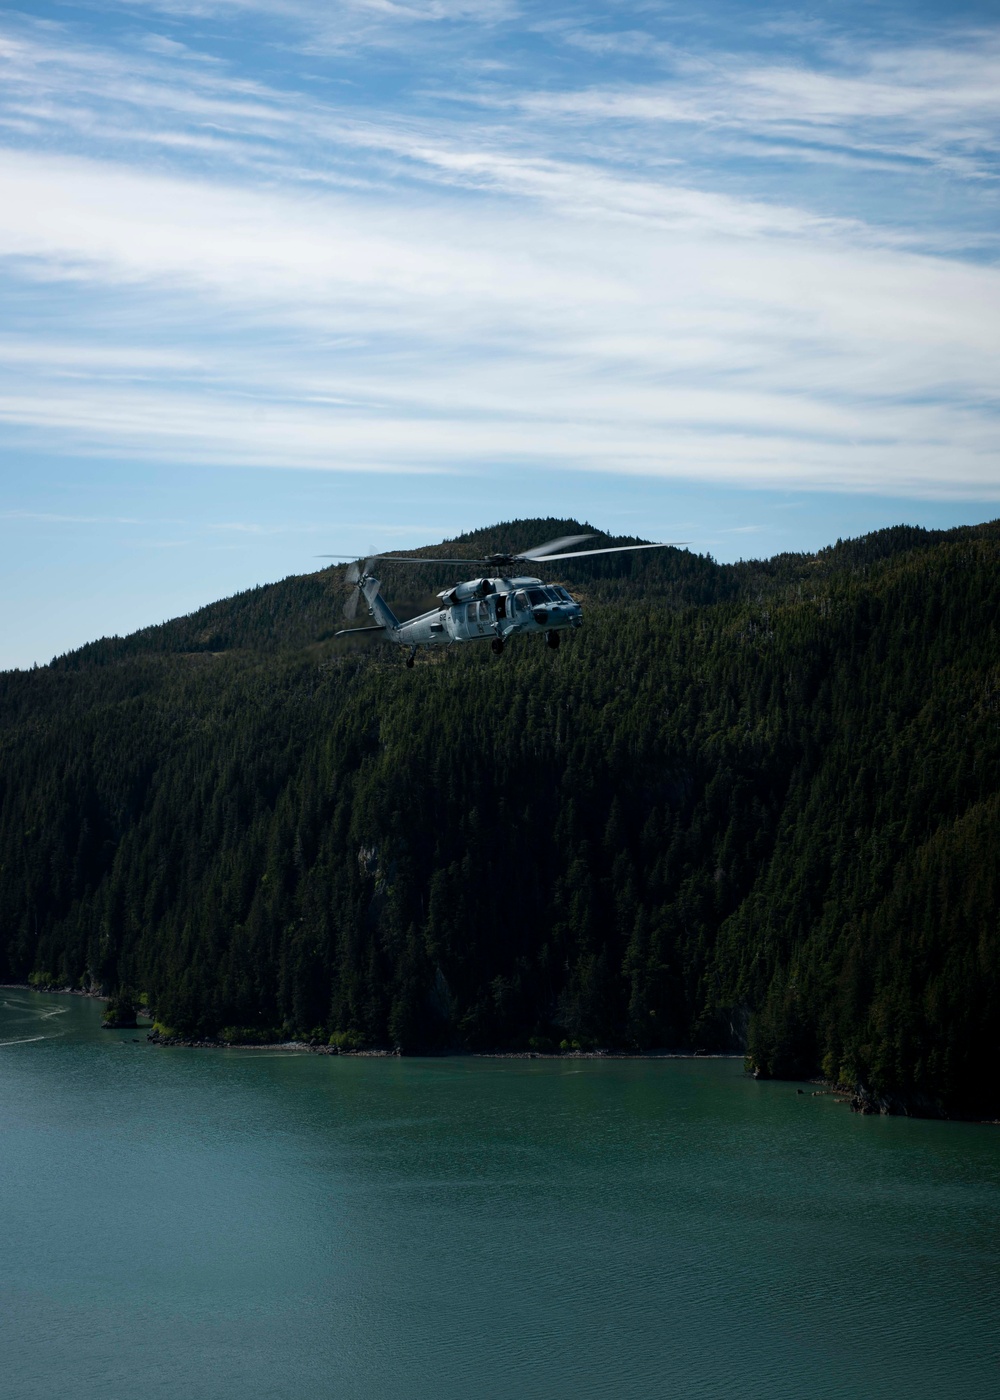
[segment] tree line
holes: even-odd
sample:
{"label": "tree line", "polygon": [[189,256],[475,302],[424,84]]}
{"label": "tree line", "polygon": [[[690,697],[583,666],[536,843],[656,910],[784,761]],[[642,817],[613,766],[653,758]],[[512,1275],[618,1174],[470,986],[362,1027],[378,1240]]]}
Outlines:
{"label": "tree line", "polygon": [[[347,1048],[381,1044],[419,1053],[450,1049],[595,1047],[745,1050],[758,1073],[780,1077],[824,1073],[895,1108],[996,1115],[1000,1102],[992,1072],[1000,1021],[1000,781],[1000,525],[945,532],[897,528],[806,555],[728,566],[679,550],[567,562],[554,572],[585,604],[586,624],[557,654],[517,638],[498,659],[484,645],[428,655],[410,672],[386,643],[333,640],[343,594],[338,570],[289,579],[126,638],[103,639],[34,671],[0,673],[0,980],[92,986],[148,999],[162,1025],[187,1036],[307,1036]],[[435,547],[433,553],[518,548],[582,528],[573,521],[509,522]],[[386,594],[399,612],[449,580],[399,563],[385,567]]]}

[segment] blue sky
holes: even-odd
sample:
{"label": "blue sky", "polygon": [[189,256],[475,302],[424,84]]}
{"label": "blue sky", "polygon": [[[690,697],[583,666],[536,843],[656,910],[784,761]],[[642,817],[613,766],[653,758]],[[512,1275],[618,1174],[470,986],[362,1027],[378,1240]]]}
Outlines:
{"label": "blue sky", "polygon": [[810,548],[900,520],[942,526],[1000,517],[1000,186],[1000,28],[995,5],[518,4],[511,0],[137,0],[5,8],[0,33],[0,666],[29,665],[97,636],[161,620],[238,589],[311,568],[325,550],[412,546],[517,515],[565,515],[652,538],[681,538],[722,560]]}

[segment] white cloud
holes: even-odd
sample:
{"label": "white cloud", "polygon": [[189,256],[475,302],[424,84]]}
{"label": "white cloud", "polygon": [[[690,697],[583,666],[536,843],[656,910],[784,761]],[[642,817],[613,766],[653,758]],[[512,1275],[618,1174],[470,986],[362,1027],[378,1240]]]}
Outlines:
{"label": "white cloud", "polygon": [[[0,39],[9,78],[6,117],[46,132],[44,147],[0,150],[0,257],[18,285],[73,298],[61,330],[9,332],[1,341],[3,431],[77,451],[187,460],[371,471],[456,472],[477,461],[545,463],[561,468],[887,491],[999,494],[1000,271],[990,265],[907,251],[909,232],[707,187],[651,150],[664,123],[827,142],[823,159],[895,159],[906,148],[984,168],[977,146],[1000,110],[996,47],[867,53],[853,73],[729,62],[677,64],[671,84],[557,93],[478,91],[497,124],[471,129],[438,106],[419,115],[355,110],[234,76],[150,35],[139,55],[79,46],[59,30]],[[593,145],[592,131],[624,122],[645,128],[631,163]],[[499,7],[422,5],[419,18],[490,17]],[[556,143],[542,120],[572,123],[573,140]],[[79,326],[88,313],[111,330],[86,341]],[[102,160],[69,153],[79,141]]]}
{"label": "white cloud", "polygon": [[[137,293],[187,327],[214,325],[221,349],[149,349],[109,384],[102,371],[128,360],[128,348],[33,350],[0,407],[7,425],[61,437],[81,448],[205,460],[355,470],[450,470],[483,458],[583,468],[876,489],[994,491],[999,437],[993,394],[1000,364],[1000,271],[799,234],[775,244],[770,230],[703,212],[696,226],[623,225],[611,240],[599,214],[585,207],[554,217],[499,207],[447,209],[431,201],[408,209],[405,221],[391,203],[333,195],[265,194],[83,161],[7,154],[0,159],[0,252],[45,278],[64,277],[95,296]],[[86,389],[60,388],[70,372],[90,379]],[[254,327],[252,345],[240,348],[240,327]],[[164,379],[151,385],[148,373],[162,364]],[[16,339],[0,346],[9,365]],[[141,368],[144,386],[127,386]]]}
{"label": "white cloud", "polygon": [[873,48],[855,44],[840,50],[837,63],[823,68],[799,61],[764,63],[739,55],[715,55],[695,61],[671,48],[661,52],[670,74],[658,82],[593,85],[575,89],[482,93],[480,101],[585,124],[628,123],[632,128],[674,126],[741,134],[749,139],[743,154],[751,156],[760,139],[784,138],[837,150],[842,159],[912,161],[949,167],[966,177],[997,179],[996,143],[1000,130],[1000,34],[995,29],[981,34],[958,34],[936,45]]}
{"label": "white cloud", "polygon": [[[658,220],[737,214],[729,195],[705,186],[705,154],[690,144],[708,140],[718,154],[761,160],[785,159],[891,170],[934,165],[961,178],[993,182],[1000,174],[995,148],[1000,134],[1000,40],[995,33],[948,46],[857,51],[850,66],[763,65],[729,54],[694,60],[674,54],[670,76],[661,83],[538,90],[508,80],[433,86],[408,114],[382,106],[361,111],[349,92],[339,103],[234,75],[216,61],[209,66],[162,56],[160,35],[145,36],[143,51],[101,50],[28,31],[0,34],[0,54],[7,97],[0,104],[0,120],[70,146],[80,143],[134,160],[134,147],[158,147],[168,156],[203,155],[230,175],[357,187],[398,188],[400,177],[603,209],[620,217]],[[766,202],[739,199],[738,217],[781,232],[816,220],[816,214],[773,198]],[[485,116],[473,125],[462,114],[471,101]],[[664,127],[682,140],[675,152],[664,148]],[[882,238],[912,237],[883,223]],[[852,221],[822,216],[831,230]],[[204,57],[184,48],[184,58]]]}

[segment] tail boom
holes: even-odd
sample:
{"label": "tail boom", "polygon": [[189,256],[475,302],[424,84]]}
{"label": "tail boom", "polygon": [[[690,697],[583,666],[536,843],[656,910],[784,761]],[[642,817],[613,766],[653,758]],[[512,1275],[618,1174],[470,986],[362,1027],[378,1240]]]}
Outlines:
{"label": "tail boom", "polygon": [[381,584],[379,580],[373,577],[367,577],[362,584],[362,590],[369,608],[370,614],[381,627],[394,639],[400,625],[399,621],[380,594]]}

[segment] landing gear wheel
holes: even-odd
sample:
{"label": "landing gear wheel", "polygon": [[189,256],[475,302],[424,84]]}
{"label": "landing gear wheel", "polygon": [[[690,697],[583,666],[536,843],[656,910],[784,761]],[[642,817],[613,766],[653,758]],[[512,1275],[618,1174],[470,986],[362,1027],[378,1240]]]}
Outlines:
{"label": "landing gear wheel", "polygon": [[412,669],[415,664],[415,658],[411,656],[406,659],[405,664],[407,669]]}
{"label": "landing gear wheel", "polygon": [[504,640],[498,637],[493,639],[491,642],[491,649],[494,655],[500,656],[504,649]]}
{"label": "landing gear wheel", "polygon": [[560,636],[557,630],[550,629],[545,633],[546,644],[550,649],[555,650],[559,648],[560,642]]}

